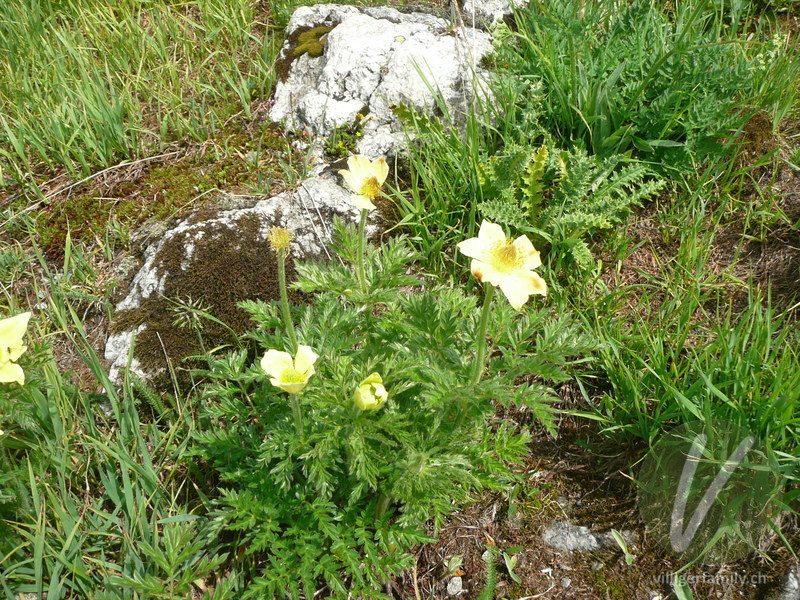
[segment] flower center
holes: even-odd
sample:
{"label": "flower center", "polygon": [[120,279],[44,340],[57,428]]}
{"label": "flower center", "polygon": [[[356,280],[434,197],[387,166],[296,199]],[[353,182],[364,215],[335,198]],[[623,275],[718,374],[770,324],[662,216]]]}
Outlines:
{"label": "flower center", "polygon": [[281,383],[300,383],[305,382],[307,378],[305,374],[300,372],[293,368],[288,368],[283,371],[281,378]]}
{"label": "flower center", "polygon": [[270,245],[273,250],[284,249],[288,248],[293,237],[289,231],[281,227],[273,227],[267,236]]}
{"label": "flower center", "polygon": [[492,261],[494,268],[500,271],[509,271],[518,268],[522,262],[521,257],[517,249],[512,242],[500,242],[492,251]]}
{"label": "flower center", "polygon": [[361,187],[360,195],[364,196],[370,199],[373,199],[378,197],[380,193],[380,188],[381,186],[376,177],[372,176],[364,180]]}

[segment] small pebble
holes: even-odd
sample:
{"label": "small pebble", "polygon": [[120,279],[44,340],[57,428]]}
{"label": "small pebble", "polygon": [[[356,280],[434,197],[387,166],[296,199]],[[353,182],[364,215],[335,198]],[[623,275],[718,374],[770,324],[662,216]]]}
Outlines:
{"label": "small pebble", "polygon": [[779,600],[800,600],[800,566],[795,565],[791,567],[785,576],[782,583],[782,588],[780,593]]}
{"label": "small pebble", "polygon": [[451,596],[455,596],[459,594],[463,591],[463,584],[461,576],[455,576],[450,579],[447,585],[447,594]]}

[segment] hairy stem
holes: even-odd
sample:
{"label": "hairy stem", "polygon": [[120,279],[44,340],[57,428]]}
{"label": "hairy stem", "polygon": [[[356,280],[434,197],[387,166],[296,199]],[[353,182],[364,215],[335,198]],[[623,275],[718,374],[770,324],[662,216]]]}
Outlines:
{"label": "hairy stem", "polygon": [[362,294],[367,294],[365,275],[364,255],[365,251],[365,227],[368,210],[364,209],[361,212],[359,227],[358,241],[357,274],[358,281]]}
{"label": "hairy stem", "polygon": [[292,348],[292,354],[296,354],[298,346],[293,323],[291,317],[289,306],[286,282],[285,265],[287,257],[287,249],[283,248],[279,248],[277,252],[278,274],[282,314],[285,328],[290,340]]}
{"label": "hairy stem", "polygon": [[486,357],[487,345],[486,338],[486,334],[493,296],[495,291],[493,285],[484,283],[485,294],[482,313],[476,339],[477,349],[477,355],[472,384],[478,384],[483,374]]}
{"label": "hairy stem", "polygon": [[296,433],[301,440],[303,439],[304,431],[304,423],[300,403],[299,394],[293,394],[290,401],[291,406],[295,423]]}

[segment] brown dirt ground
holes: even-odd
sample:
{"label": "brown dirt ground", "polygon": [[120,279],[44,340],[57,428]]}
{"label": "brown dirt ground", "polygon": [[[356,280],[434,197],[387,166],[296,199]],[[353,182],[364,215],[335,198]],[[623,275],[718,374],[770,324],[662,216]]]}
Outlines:
{"label": "brown dirt ground", "polygon": [[[437,535],[438,542],[418,548],[416,569],[394,583],[394,598],[450,599],[445,589],[452,576],[447,567],[449,557],[462,555],[461,573],[464,591],[458,598],[477,598],[484,589],[486,567],[482,558],[489,538],[502,550],[521,546],[515,571],[522,583],[514,583],[500,559],[495,598],[573,600],[649,600],[660,595],[666,599],[671,591],[665,578],[683,565],[650,539],[638,514],[632,468],[647,450],[642,443],[620,443],[600,435],[588,421],[568,418],[561,423],[558,439],[549,438],[544,431],[538,431],[531,444],[531,456],[519,469],[524,491],[514,501],[517,513],[509,519],[509,496],[492,492],[481,496],[472,504],[452,514]],[[692,589],[697,599],[766,600],[773,597],[794,557],[777,539],[769,539],[764,556],[754,554],[733,564],[699,565],[687,570],[687,578],[694,577]],[[600,534],[613,528],[631,537],[630,551],[637,558],[627,566],[622,550],[613,544],[593,552],[562,553],[542,543],[543,530],[555,520],[568,520]],[[782,530],[794,546],[800,541],[800,533],[795,522],[786,522]]]}

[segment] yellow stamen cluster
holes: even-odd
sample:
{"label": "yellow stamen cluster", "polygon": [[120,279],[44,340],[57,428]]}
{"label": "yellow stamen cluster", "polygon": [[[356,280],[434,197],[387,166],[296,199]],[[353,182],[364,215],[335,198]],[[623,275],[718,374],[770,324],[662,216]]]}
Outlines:
{"label": "yellow stamen cluster", "polygon": [[520,268],[522,262],[520,254],[511,241],[506,241],[508,242],[495,244],[491,251],[497,270],[505,272]]}
{"label": "yellow stamen cluster", "polygon": [[360,195],[368,198],[372,200],[380,196],[381,189],[381,185],[375,176],[366,179],[361,186]]}
{"label": "yellow stamen cluster", "polygon": [[267,236],[270,246],[273,250],[288,249],[293,237],[289,231],[282,227],[273,227]]}
{"label": "yellow stamen cluster", "polygon": [[287,368],[282,374],[281,378],[283,383],[288,384],[305,382],[308,377],[303,373],[297,370],[292,368]]}

